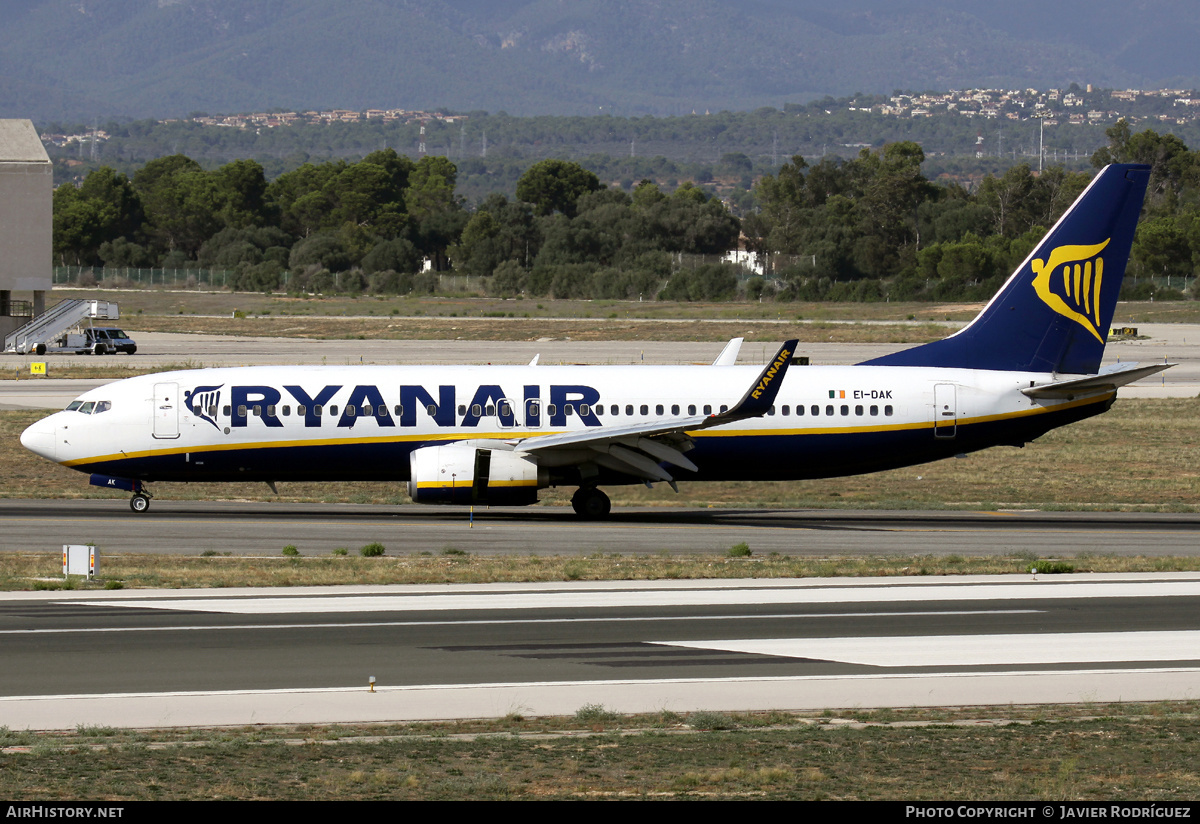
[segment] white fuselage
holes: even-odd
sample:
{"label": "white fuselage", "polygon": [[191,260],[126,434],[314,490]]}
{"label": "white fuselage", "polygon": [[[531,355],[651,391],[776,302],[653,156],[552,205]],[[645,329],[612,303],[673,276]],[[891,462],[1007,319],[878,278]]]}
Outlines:
{"label": "white fuselage", "polygon": [[[73,406],[32,425],[21,440],[31,450],[80,471],[145,480],[407,480],[410,452],[425,446],[470,441],[511,449],[510,444],[533,436],[720,412],[738,402],[760,367],[724,366],[263,366],[170,372],[122,380],[84,393]],[[688,455],[699,471],[676,473],[680,479],[794,479],[846,475],[923,462],[999,444],[1022,444],[1050,428],[1104,411],[1115,395],[1112,389],[1087,391],[1072,399],[1033,399],[1019,391],[1050,378],[1047,374],[924,367],[849,366],[841,367],[794,366],[787,374],[770,414],[691,433]],[[542,466],[568,469],[586,459],[586,447],[540,456]]]}

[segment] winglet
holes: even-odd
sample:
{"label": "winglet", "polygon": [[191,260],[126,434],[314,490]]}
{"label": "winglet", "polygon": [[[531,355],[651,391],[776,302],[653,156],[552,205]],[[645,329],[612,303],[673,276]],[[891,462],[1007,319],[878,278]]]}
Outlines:
{"label": "winglet", "polygon": [[785,342],[763,371],[738,403],[726,412],[714,415],[709,420],[708,425],[719,425],[725,423],[764,415],[773,404],[798,345],[798,339],[792,339]]}
{"label": "winglet", "polygon": [[736,337],[729,341],[718,356],[712,363],[713,366],[728,366],[735,365],[741,346],[744,341],[744,337]]}

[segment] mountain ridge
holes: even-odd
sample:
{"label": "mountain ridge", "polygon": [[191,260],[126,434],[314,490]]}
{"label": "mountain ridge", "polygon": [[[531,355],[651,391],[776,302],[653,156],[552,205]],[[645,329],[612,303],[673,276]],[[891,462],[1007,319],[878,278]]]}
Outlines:
{"label": "mountain ridge", "polygon": [[883,94],[896,88],[1065,87],[1072,82],[1118,87],[1200,84],[1200,65],[1189,47],[1200,32],[1200,9],[1179,0],[1142,0],[1134,6],[1109,0],[1065,0],[1049,10],[1029,0],[1015,0],[1001,9],[982,0],[846,0],[835,9],[814,0],[507,0],[487,3],[476,0],[11,0],[0,42],[0,117],[88,120],[94,117],[172,117],[197,111],[228,112],[276,108],[443,108],[529,114],[677,114],[706,109],[742,110],[862,92]]}

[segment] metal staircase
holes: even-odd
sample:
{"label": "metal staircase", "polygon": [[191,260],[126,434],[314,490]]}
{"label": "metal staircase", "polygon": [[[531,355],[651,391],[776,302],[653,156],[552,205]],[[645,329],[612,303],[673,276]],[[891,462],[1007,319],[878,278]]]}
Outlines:
{"label": "metal staircase", "polygon": [[56,339],[68,330],[85,320],[92,318],[116,320],[119,316],[117,304],[106,301],[77,299],[61,301],[49,310],[13,332],[4,338],[4,351],[20,354],[44,353],[48,343]]}

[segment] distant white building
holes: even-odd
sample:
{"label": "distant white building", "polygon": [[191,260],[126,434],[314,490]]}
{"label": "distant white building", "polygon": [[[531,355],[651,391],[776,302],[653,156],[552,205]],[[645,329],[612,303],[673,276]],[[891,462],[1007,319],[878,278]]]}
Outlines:
{"label": "distant white building", "polygon": [[737,265],[743,268],[754,272],[760,276],[765,275],[765,265],[756,252],[736,249],[726,253],[722,258],[722,262]]}

